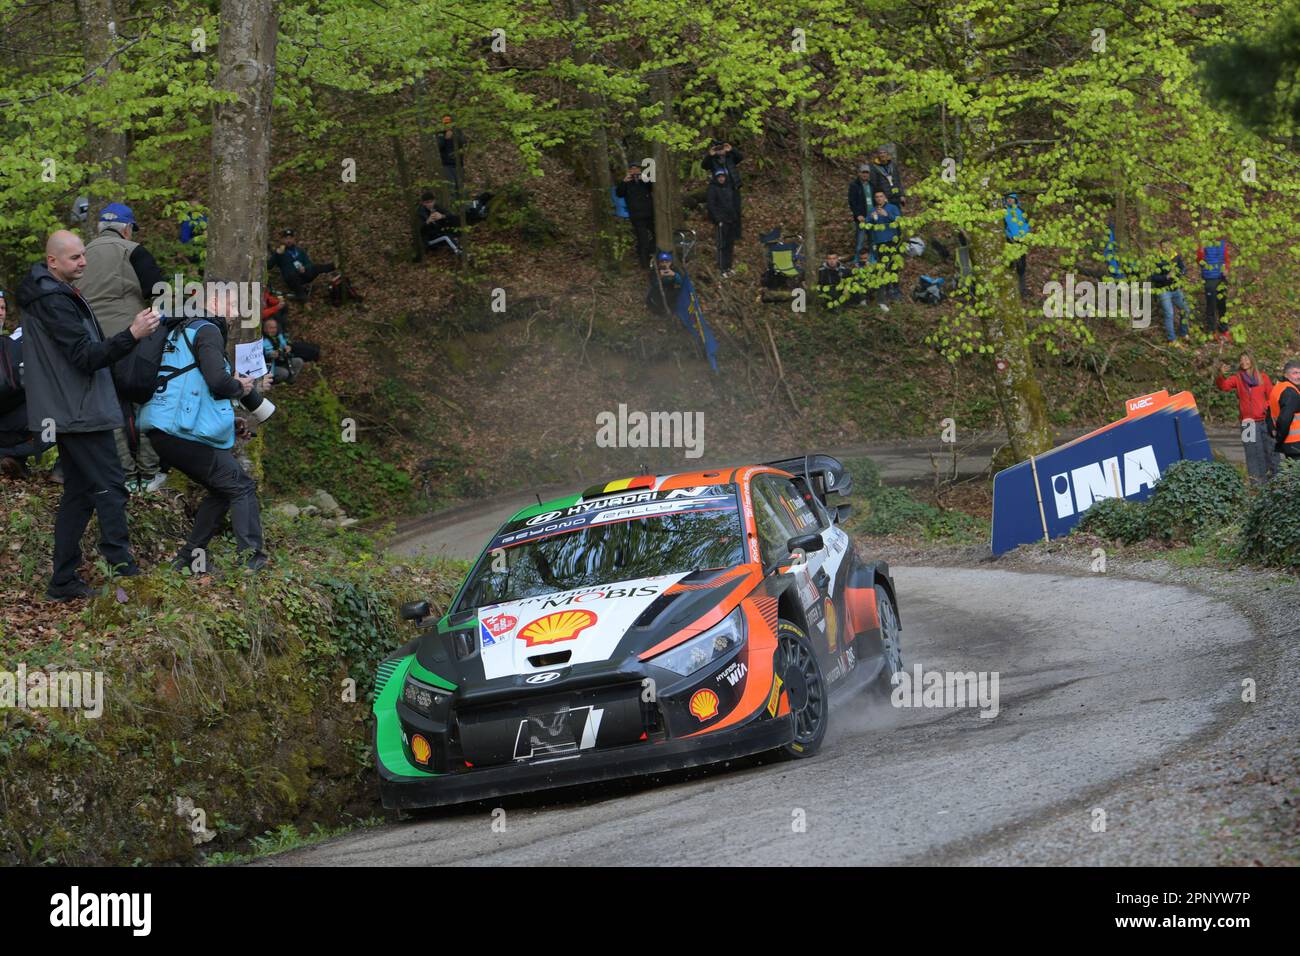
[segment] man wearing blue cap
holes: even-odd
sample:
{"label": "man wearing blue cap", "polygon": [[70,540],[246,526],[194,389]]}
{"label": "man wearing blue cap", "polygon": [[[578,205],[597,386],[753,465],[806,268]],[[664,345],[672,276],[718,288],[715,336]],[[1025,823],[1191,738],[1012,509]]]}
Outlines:
{"label": "man wearing blue cap", "polygon": [[[97,226],[98,234],[85,248],[86,268],[79,285],[79,290],[100,322],[105,337],[110,338],[129,327],[136,316],[155,299],[155,285],[166,282],[152,255],[134,239],[137,227],[131,208],[121,203],[111,203],[102,208]],[[128,491],[135,493],[157,491],[167,479],[160,469],[158,456],[147,438],[135,429],[135,419],[140,407],[123,401],[124,427],[114,431],[114,436]]]}

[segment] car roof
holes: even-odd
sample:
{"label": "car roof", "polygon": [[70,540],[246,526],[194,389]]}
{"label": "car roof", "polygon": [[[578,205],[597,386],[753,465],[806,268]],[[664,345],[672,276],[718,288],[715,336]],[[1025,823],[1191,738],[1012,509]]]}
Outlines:
{"label": "car roof", "polygon": [[763,464],[744,467],[735,467],[662,475],[643,475],[606,482],[589,487],[581,493],[551,500],[528,506],[516,513],[508,520],[507,524],[550,511],[570,507],[580,502],[621,493],[633,493],[641,491],[669,491],[681,488],[698,487],[708,487],[731,484],[757,473],[768,472],[788,475],[789,473]]}

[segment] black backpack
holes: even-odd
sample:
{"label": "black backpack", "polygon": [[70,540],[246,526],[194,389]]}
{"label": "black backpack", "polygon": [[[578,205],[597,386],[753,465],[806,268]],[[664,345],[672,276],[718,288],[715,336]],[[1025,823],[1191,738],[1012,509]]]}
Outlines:
{"label": "black backpack", "polygon": [[116,391],[121,398],[135,404],[145,404],[173,378],[198,366],[196,361],[184,368],[175,369],[169,368],[165,375],[160,372],[165,354],[176,350],[169,340],[172,332],[187,321],[184,316],[167,316],[153,333],[138,342],[133,350],[112,365],[112,374]]}

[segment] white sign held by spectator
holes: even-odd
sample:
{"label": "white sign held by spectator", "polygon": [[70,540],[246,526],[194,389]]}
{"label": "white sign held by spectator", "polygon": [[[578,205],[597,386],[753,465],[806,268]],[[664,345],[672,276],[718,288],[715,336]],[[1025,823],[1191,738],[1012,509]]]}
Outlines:
{"label": "white sign held by spectator", "polygon": [[236,374],[246,376],[258,380],[268,374],[263,351],[262,340],[253,342],[236,344]]}

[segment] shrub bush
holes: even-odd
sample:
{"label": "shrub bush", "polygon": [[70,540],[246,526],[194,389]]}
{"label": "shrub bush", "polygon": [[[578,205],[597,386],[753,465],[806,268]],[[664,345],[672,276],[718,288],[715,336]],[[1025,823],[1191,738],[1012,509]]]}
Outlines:
{"label": "shrub bush", "polygon": [[1241,538],[1241,557],[1264,564],[1292,568],[1300,566],[1300,515],[1295,506],[1300,490],[1300,464],[1286,463],[1278,474],[1263,487],[1251,502],[1244,520]]}
{"label": "shrub bush", "polygon": [[1164,472],[1147,503],[1148,534],[1158,540],[1192,542],[1205,532],[1239,520],[1246,501],[1246,485],[1237,469],[1224,461],[1179,461]]}
{"label": "shrub bush", "polygon": [[1097,502],[1087,509],[1075,530],[1079,533],[1094,534],[1105,539],[1131,544],[1149,537],[1148,509],[1145,503],[1129,501],[1121,498],[1109,498]]}

